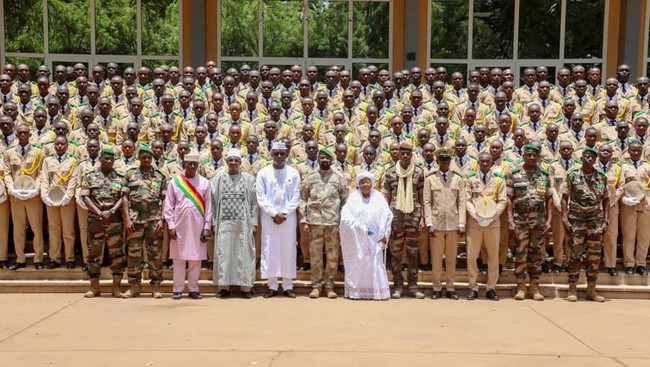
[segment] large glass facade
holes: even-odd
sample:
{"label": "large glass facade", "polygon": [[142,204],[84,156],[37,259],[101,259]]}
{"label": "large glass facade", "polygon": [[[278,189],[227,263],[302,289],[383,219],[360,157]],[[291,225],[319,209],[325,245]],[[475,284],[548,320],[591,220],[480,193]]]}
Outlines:
{"label": "large glass facade", "polygon": [[602,65],[604,52],[606,0],[430,0],[429,47],[428,64],[435,66],[452,65],[454,69],[462,71],[465,76],[471,70],[480,67],[510,67],[516,72],[518,81],[522,69],[528,66],[546,66],[554,71],[568,64]]}
{"label": "large glass facade", "polygon": [[219,17],[220,23],[218,59],[222,67],[236,67],[245,63],[251,65],[289,65],[298,64],[304,67],[311,65],[320,66],[339,65],[346,69],[365,64],[386,65],[390,64],[391,36],[391,0],[382,0],[220,0]]}
{"label": "large glass facade", "polygon": [[[180,64],[180,0],[0,0],[0,8],[2,16],[0,28],[4,37],[0,45],[4,63],[13,63],[24,62],[33,67],[43,64],[50,66],[80,62],[90,66],[114,61],[124,65],[156,65],[162,63]],[[34,68],[32,75],[36,75]]]}

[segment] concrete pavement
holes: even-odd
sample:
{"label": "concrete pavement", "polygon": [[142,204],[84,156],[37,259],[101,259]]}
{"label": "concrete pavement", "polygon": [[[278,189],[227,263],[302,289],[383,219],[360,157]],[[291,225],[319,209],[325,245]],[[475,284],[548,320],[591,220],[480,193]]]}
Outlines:
{"label": "concrete pavement", "polygon": [[85,299],[79,294],[1,294],[0,299],[0,366],[370,366],[430,366],[436,364],[460,366],[500,366],[514,364],[527,366],[650,366],[649,332],[650,328],[650,302],[638,300],[617,300],[601,304],[582,301],[574,305],[559,299],[541,302],[504,300],[500,302],[479,301],[419,300],[407,299],[381,302],[298,298],[293,300],[282,297],[267,300],[260,297],[248,300],[234,298],[223,300],[207,295],[200,301],[186,299],[174,301],[168,296],[162,300],[152,300],[148,294],[132,300],[106,298]]}

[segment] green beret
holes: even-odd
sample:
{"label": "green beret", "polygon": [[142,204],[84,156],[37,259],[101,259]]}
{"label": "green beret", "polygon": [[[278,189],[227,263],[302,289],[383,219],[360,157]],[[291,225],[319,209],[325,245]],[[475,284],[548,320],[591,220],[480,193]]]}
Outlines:
{"label": "green beret", "polygon": [[320,149],[319,152],[320,153],[324,154],[332,159],[336,158],[335,157],[335,156],[328,148],[324,147]]}
{"label": "green beret", "polygon": [[594,155],[598,155],[598,151],[592,147],[590,147],[586,146],[583,150],[583,154],[585,152],[590,152],[596,154]]}
{"label": "green beret", "polygon": [[539,152],[542,150],[537,145],[531,144],[526,144],[524,147],[524,151],[530,151]]}
{"label": "green beret", "polygon": [[103,148],[100,153],[102,155],[106,154],[115,156],[114,155],[116,154],[114,150],[110,148]]}
{"label": "green beret", "polygon": [[139,149],[138,155],[144,152],[147,152],[153,155],[153,151],[149,144],[140,144]]}

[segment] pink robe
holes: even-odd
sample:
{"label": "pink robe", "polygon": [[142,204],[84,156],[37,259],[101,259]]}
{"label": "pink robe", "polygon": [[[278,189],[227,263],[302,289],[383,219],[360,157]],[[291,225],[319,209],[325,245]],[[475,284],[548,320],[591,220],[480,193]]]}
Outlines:
{"label": "pink robe", "polygon": [[175,179],[171,179],[167,189],[164,210],[164,216],[168,224],[169,230],[175,229],[177,234],[177,240],[170,240],[170,259],[181,260],[203,260],[207,259],[207,250],[206,243],[200,241],[203,230],[211,228],[212,208],[211,190],[209,181],[205,178],[197,174],[192,178],[187,179],[203,197],[205,204],[205,217],[201,214],[195,205],[183,192],[177,185]]}

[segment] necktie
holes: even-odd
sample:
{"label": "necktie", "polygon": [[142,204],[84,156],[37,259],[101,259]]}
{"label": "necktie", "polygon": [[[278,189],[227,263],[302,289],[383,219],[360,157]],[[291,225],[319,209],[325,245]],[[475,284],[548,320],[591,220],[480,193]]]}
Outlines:
{"label": "necktie", "polygon": [[626,93],[626,87],[624,83],[621,87],[623,93]]}
{"label": "necktie", "polygon": [[329,97],[331,98],[333,94],[333,90],[329,89]]}
{"label": "necktie", "polygon": [[522,153],[522,149],[523,148],[519,147],[517,149],[519,155],[521,156],[523,152]]}
{"label": "necktie", "polygon": [[134,119],[135,123],[139,123],[139,116],[135,116]]}
{"label": "necktie", "polygon": [[443,178],[444,181],[447,182],[447,173],[443,172],[442,174]]}
{"label": "necktie", "polygon": [[529,90],[531,94],[534,92],[533,87],[531,86],[529,86]]}
{"label": "necktie", "polygon": [[213,161],[213,165],[214,169],[217,169],[219,166],[219,162],[217,161]]}
{"label": "necktie", "polygon": [[8,101],[8,97],[5,95],[3,95],[3,103],[9,102]]}
{"label": "necktie", "polygon": [[165,115],[165,119],[168,124],[169,122],[169,115]]}
{"label": "necktie", "polygon": [[427,169],[430,171],[432,167],[432,163],[427,163]]}
{"label": "necktie", "polygon": [[581,107],[583,106],[583,97],[579,97],[578,102]]}
{"label": "necktie", "polygon": [[567,160],[564,161],[564,166],[565,170],[568,170],[569,168],[569,161]]}
{"label": "necktie", "polygon": [[289,110],[285,110],[285,117],[288,118],[289,116]]}
{"label": "necktie", "polygon": [[51,126],[54,122],[54,117],[50,117],[50,120]]}
{"label": "necktie", "polygon": [[638,161],[633,161],[633,164],[635,168],[638,168]]}
{"label": "necktie", "polygon": [[405,127],[407,134],[410,134],[411,128],[411,124],[409,123],[410,124],[405,124]]}
{"label": "necktie", "polygon": [[249,163],[252,164],[253,164],[254,160],[253,155],[250,155],[249,153]]}
{"label": "necktie", "polygon": [[616,124],[616,120],[614,119],[610,119],[610,124],[611,126],[615,126]]}
{"label": "necktie", "polygon": [[316,165],[315,161],[312,161],[311,164],[310,163],[312,169],[314,169]]}
{"label": "necktie", "polygon": [[556,149],[555,146],[555,142],[551,142],[551,148],[554,153]]}
{"label": "necktie", "polygon": [[155,96],[155,104],[158,106],[160,103],[160,98],[157,96]]}
{"label": "necktie", "polygon": [[60,164],[62,161],[62,156],[58,156],[58,160]]}
{"label": "necktie", "polygon": [[267,98],[265,98],[265,107],[268,108],[270,104],[269,101],[269,99]]}
{"label": "necktie", "polygon": [[352,109],[348,109],[348,113],[349,119],[351,119],[353,114],[353,110]]}
{"label": "necktie", "polygon": [[119,96],[116,95],[115,98],[114,97],[116,104],[119,100]]}
{"label": "necktie", "polygon": [[267,148],[269,151],[270,153],[272,145],[272,141],[269,141],[267,144]]}
{"label": "necktie", "polygon": [[467,129],[469,133],[471,133],[473,128],[473,126],[471,125],[467,125]]}
{"label": "necktie", "polygon": [[363,87],[363,94],[366,95],[367,93],[367,87]]}
{"label": "necktie", "polygon": [[231,96],[227,96],[227,101],[229,105],[232,103],[232,98]]}
{"label": "necktie", "polygon": [[542,100],[541,103],[542,103],[542,107],[545,108],[546,106],[546,102],[547,104],[546,100]]}
{"label": "necktie", "polygon": [[9,145],[9,140],[7,136],[4,136],[4,140],[7,146]]}
{"label": "necktie", "polygon": [[461,90],[456,90],[456,94],[458,98],[459,97],[461,96]]}
{"label": "necktie", "polygon": [[26,105],[22,105],[22,110],[24,115],[26,113],[27,107]]}
{"label": "necktie", "polygon": [[642,136],[639,138],[642,144],[646,143],[645,142],[645,136]]}
{"label": "necktie", "polygon": [[597,92],[597,87],[592,87],[592,95],[595,96],[596,96]]}
{"label": "necktie", "polygon": [[319,110],[319,115],[321,118],[324,117],[324,111],[323,110]]}
{"label": "necktie", "polygon": [[253,115],[254,115],[253,111],[249,111],[249,119],[252,123],[253,119]]}
{"label": "necktie", "polygon": [[620,142],[620,146],[621,150],[625,150],[625,142],[624,140]]}
{"label": "necktie", "polygon": [[605,172],[607,172],[608,168],[608,163],[607,165],[606,163],[602,165],[602,170]]}
{"label": "necktie", "polygon": [[164,142],[164,151],[167,151],[168,146],[169,142]]}
{"label": "necktie", "polygon": [[484,184],[488,183],[487,182],[487,174],[483,174],[482,179]]}
{"label": "necktie", "polygon": [[475,110],[476,108],[475,103],[474,102],[470,102],[470,107]]}
{"label": "necktie", "polygon": [[45,97],[41,97],[41,101],[44,106],[46,104],[45,99],[46,101]]}
{"label": "necktie", "polygon": [[187,110],[185,109],[183,109],[183,117],[184,119],[187,118]]}
{"label": "necktie", "polygon": [[566,96],[567,90],[567,88],[566,87],[562,87],[562,95],[565,96]]}
{"label": "necktie", "polygon": [[534,122],[533,125],[534,132],[535,131],[539,130],[538,129],[538,122]]}
{"label": "necktie", "polygon": [[[21,147],[21,155],[24,156],[26,152],[26,147],[22,146]],[[635,166],[636,168],[636,165]]]}
{"label": "necktie", "polygon": [[439,137],[440,145],[444,145],[444,136],[441,136]]}
{"label": "necktie", "polygon": [[96,162],[96,158],[91,158],[91,166],[94,166]]}
{"label": "necktie", "polygon": [[504,144],[507,140],[507,133],[504,133],[503,136],[503,138]]}

